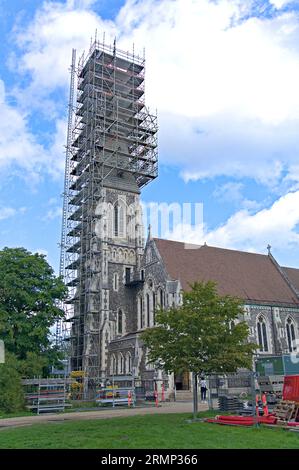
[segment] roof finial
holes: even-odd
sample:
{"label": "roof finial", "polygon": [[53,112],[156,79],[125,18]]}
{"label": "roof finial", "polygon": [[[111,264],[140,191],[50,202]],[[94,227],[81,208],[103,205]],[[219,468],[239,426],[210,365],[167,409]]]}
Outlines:
{"label": "roof finial", "polygon": [[272,254],[271,253],[271,248],[272,248],[270,244],[267,245],[268,255]]}
{"label": "roof finial", "polygon": [[151,229],[152,228],[150,223],[148,226],[148,239],[151,239],[152,238]]}

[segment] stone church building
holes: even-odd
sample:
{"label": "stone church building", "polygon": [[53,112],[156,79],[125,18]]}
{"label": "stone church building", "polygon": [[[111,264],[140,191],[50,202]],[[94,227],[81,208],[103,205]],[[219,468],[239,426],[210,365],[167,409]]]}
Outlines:
{"label": "stone church building", "polygon": [[[116,49],[116,44],[108,45],[95,40],[86,56],[81,56],[76,67],[74,49],[71,71],[70,97],[63,216],[61,268],[69,291],[67,319],[70,323],[71,369],[83,372],[90,382],[85,389],[94,388],[101,381],[108,378],[124,382],[132,378],[143,381],[161,381],[163,372],[153,370],[146,360],[146,352],[140,340],[140,332],[155,325],[155,309],[181,304],[183,291],[194,281],[216,281],[220,294],[230,294],[242,298],[245,304],[243,317],[250,325],[250,339],[258,343],[260,355],[274,355],[292,351],[293,343],[299,336],[299,269],[281,268],[269,251],[268,255],[255,254],[207,246],[186,246],[182,243],[148,237],[145,244],[140,199],[142,188],[156,178],[158,173],[157,138],[157,116],[150,113],[144,102],[144,81],[145,59],[136,55]],[[167,377],[168,390],[189,388],[189,375],[187,371],[183,376]]]}
{"label": "stone church building", "polygon": [[[258,355],[279,355],[294,351],[294,341],[299,340],[299,269],[280,267],[269,250],[267,255],[244,252],[208,246],[185,245],[181,242],[152,238],[149,234],[138,270],[124,259],[126,247],[115,248],[115,256],[111,263],[111,283],[110,300],[115,322],[108,346],[107,375],[121,378],[133,374],[143,380],[161,379],[161,372],[153,370],[151,366],[147,365],[146,353],[139,339],[140,331],[155,325],[155,309],[179,305],[182,300],[182,292],[189,289],[189,285],[196,281],[205,281],[212,280],[216,282],[218,291],[221,295],[229,294],[243,299],[245,304],[243,318],[250,327],[250,340],[259,345]],[[187,389],[191,386],[189,373],[169,378],[169,389]]]}

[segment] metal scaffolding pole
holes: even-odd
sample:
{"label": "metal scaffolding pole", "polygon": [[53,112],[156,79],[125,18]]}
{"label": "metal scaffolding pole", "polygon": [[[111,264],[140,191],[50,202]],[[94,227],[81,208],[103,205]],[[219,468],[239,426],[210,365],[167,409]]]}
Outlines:
{"label": "metal scaffolding pole", "polygon": [[[63,192],[62,225],[60,247],[60,252],[59,275],[65,280],[66,237],[67,226],[68,208],[69,186],[70,158],[71,158],[72,130],[72,124],[74,108],[75,77],[76,53],[76,49],[72,50],[71,74],[69,95],[68,114],[67,137],[65,159],[64,191]],[[59,319],[56,323],[56,331],[55,338],[56,344],[61,346],[64,338],[64,324],[63,320]],[[64,305],[61,306],[65,309]]]}

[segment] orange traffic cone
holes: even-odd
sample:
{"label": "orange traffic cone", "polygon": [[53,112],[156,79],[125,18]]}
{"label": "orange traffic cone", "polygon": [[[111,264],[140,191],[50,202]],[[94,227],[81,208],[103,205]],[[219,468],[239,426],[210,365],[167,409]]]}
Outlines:
{"label": "orange traffic cone", "polygon": [[264,416],[268,416],[269,414],[269,408],[268,410],[266,395],[264,394],[262,394],[262,398],[263,408]]}
{"label": "orange traffic cone", "polygon": [[132,402],[131,392],[129,389],[128,394],[128,407],[130,407]]}

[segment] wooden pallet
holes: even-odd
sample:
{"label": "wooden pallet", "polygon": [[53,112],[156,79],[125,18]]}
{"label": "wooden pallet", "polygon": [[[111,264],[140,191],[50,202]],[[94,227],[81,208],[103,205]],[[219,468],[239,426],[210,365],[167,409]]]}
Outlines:
{"label": "wooden pallet", "polygon": [[277,418],[277,423],[280,424],[284,424],[293,419],[296,420],[299,418],[299,402],[284,400],[281,401],[281,402],[277,404],[274,408],[273,413]]}

